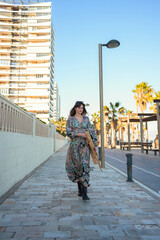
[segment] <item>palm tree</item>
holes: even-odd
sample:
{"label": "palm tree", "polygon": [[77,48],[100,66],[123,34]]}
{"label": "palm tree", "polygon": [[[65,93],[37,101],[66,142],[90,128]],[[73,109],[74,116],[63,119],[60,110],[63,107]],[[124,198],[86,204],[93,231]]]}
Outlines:
{"label": "palm tree", "polygon": [[108,147],[109,138],[109,134],[111,126],[110,121],[111,119],[109,115],[110,114],[110,110],[108,106],[104,106],[103,110],[104,112],[104,143],[105,147],[109,148]]}
{"label": "palm tree", "polygon": [[64,136],[66,136],[66,124],[67,120],[63,117],[62,117],[58,120],[52,120],[52,121],[56,126],[56,130]]}
{"label": "palm tree", "polygon": [[99,112],[97,113],[91,114],[92,117],[91,121],[94,125],[97,130],[100,130],[100,113]]}
{"label": "palm tree", "polygon": [[[109,123],[107,123],[107,120],[109,112],[109,108],[106,106],[105,105],[103,109],[104,111],[104,141],[105,147],[108,147],[108,141],[109,127]],[[97,112],[99,113],[95,113],[91,115],[92,117],[92,119],[91,120],[95,127],[97,132],[97,135],[100,135],[100,111]],[[100,136],[98,136],[99,139],[98,139],[100,143]]]}
{"label": "palm tree", "polygon": [[[154,103],[150,108],[150,110],[154,111],[154,113],[157,113],[156,103]],[[155,97],[154,95],[153,99],[160,99],[160,91],[156,92],[155,93]]]}
{"label": "palm tree", "polygon": [[152,87],[145,82],[143,82],[141,83],[136,85],[136,89],[135,89],[131,91],[135,93],[134,97],[136,101],[137,111],[138,114],[138,107],[139,107],[141,112],[144,112],[145,111],[147,107],[147,103],[151,103],[153,100],[153,93],[154,91]]}
{"label": "palm tree", "polygon": [[[117,114],[121,114],[124,112],[124,108],[122,107],[119,108],[120,104],[121,103],[117,102],[114,104],[110,102],[110,109],[108,106],[104,106],[103,110],[104,112],[104,139],[105,147],[108,147],[108,142],[110,130],[111,130],[111,139],[113,139],[112,142],[111,147],[114,148],[116,147],[116,139],[117,123],[118,119]],[[91,120],[98,131],[99,133],[100,127],[100,112],[92,114],[92,118]]]}
{"label": "palm tree", "polygon": [[124,107],[120,107],[120,102],[117,102],[114,104],[110,102],[110,106],[111,122],[111,148],[116,148],[116,134],[117,128],[118,116],[119,114],[123,114],[124,112]]}

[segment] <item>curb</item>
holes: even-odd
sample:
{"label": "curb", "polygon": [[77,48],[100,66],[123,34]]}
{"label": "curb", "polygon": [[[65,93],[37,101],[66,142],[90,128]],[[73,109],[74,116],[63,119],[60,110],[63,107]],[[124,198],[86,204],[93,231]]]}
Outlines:
{"label": "curb", "polygon": [[[159,199],[160,199],[160,194],[148,187],[137,180],[133,178],[134,182],[138,184],[138,185],[142,187],[150,193]],[[113,169],[120,173],[126,177],[127,177],[127,174],[124,173],[120,170],[115,167],[114,167],[106,162],[106,166],[107,165]]]}

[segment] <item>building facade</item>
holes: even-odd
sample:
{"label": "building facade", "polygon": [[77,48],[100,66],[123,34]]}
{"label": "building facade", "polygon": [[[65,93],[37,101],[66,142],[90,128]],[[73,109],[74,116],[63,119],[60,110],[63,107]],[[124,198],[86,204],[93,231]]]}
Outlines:
{"label": "building facade", "polygon": [[46,122],[54,117],[54,42],[54,32],[52,24],[51,11],[51,2],[36,2],[32,3],[32,0],[28,1],[27,4],[23,3],[16,3],[18,1],[11,1],[15,3],[9,3],[7,0],[5,2],[1,1],[0,4],[0,93],[12,101],[28,111],[36,114],[37,117]]}
{"label": "building facade", "polygon": [[58,87],[57,82],[54,82],[54,118],[53,116],[54,121],[56,121],[60,119],[61,115],[60,111],[61,107],[61,103],[59,91]]}

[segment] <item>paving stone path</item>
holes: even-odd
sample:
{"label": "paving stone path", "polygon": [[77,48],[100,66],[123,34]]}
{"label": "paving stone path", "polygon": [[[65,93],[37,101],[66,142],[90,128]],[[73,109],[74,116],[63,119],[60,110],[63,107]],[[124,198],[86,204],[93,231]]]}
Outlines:
{"label": "paving stone path", "polygon": [[96,165],[91,173],[91,185],[88,190],[90,201],[83,201],[77,194],[77,186],[68,180],[65,170],[65,158],[68,145],[56,153],[17,189],[0,207],[0,240],[12,239],[17,240],[99,240],[160,240],[160,200],[156,198],[135,183],[128,183],[123,175],[106,166],[102,174]]}

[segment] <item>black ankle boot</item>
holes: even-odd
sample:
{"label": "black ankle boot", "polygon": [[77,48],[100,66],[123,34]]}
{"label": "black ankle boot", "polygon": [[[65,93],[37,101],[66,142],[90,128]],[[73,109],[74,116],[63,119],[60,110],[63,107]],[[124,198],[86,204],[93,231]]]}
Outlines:
{"label": "black ankle boot", "polygon": [[79,182],[77,182],[78,188],[78,196],[82,196],[82,190],[83,192],[82,186],[83,185]]}
{"label": "black ankle boot", "polygon": [[82,186],[83,188],[82,199],[85,200],[89,200],[89,198],[87,194],[87,186],[86,188],[83,184]]}

